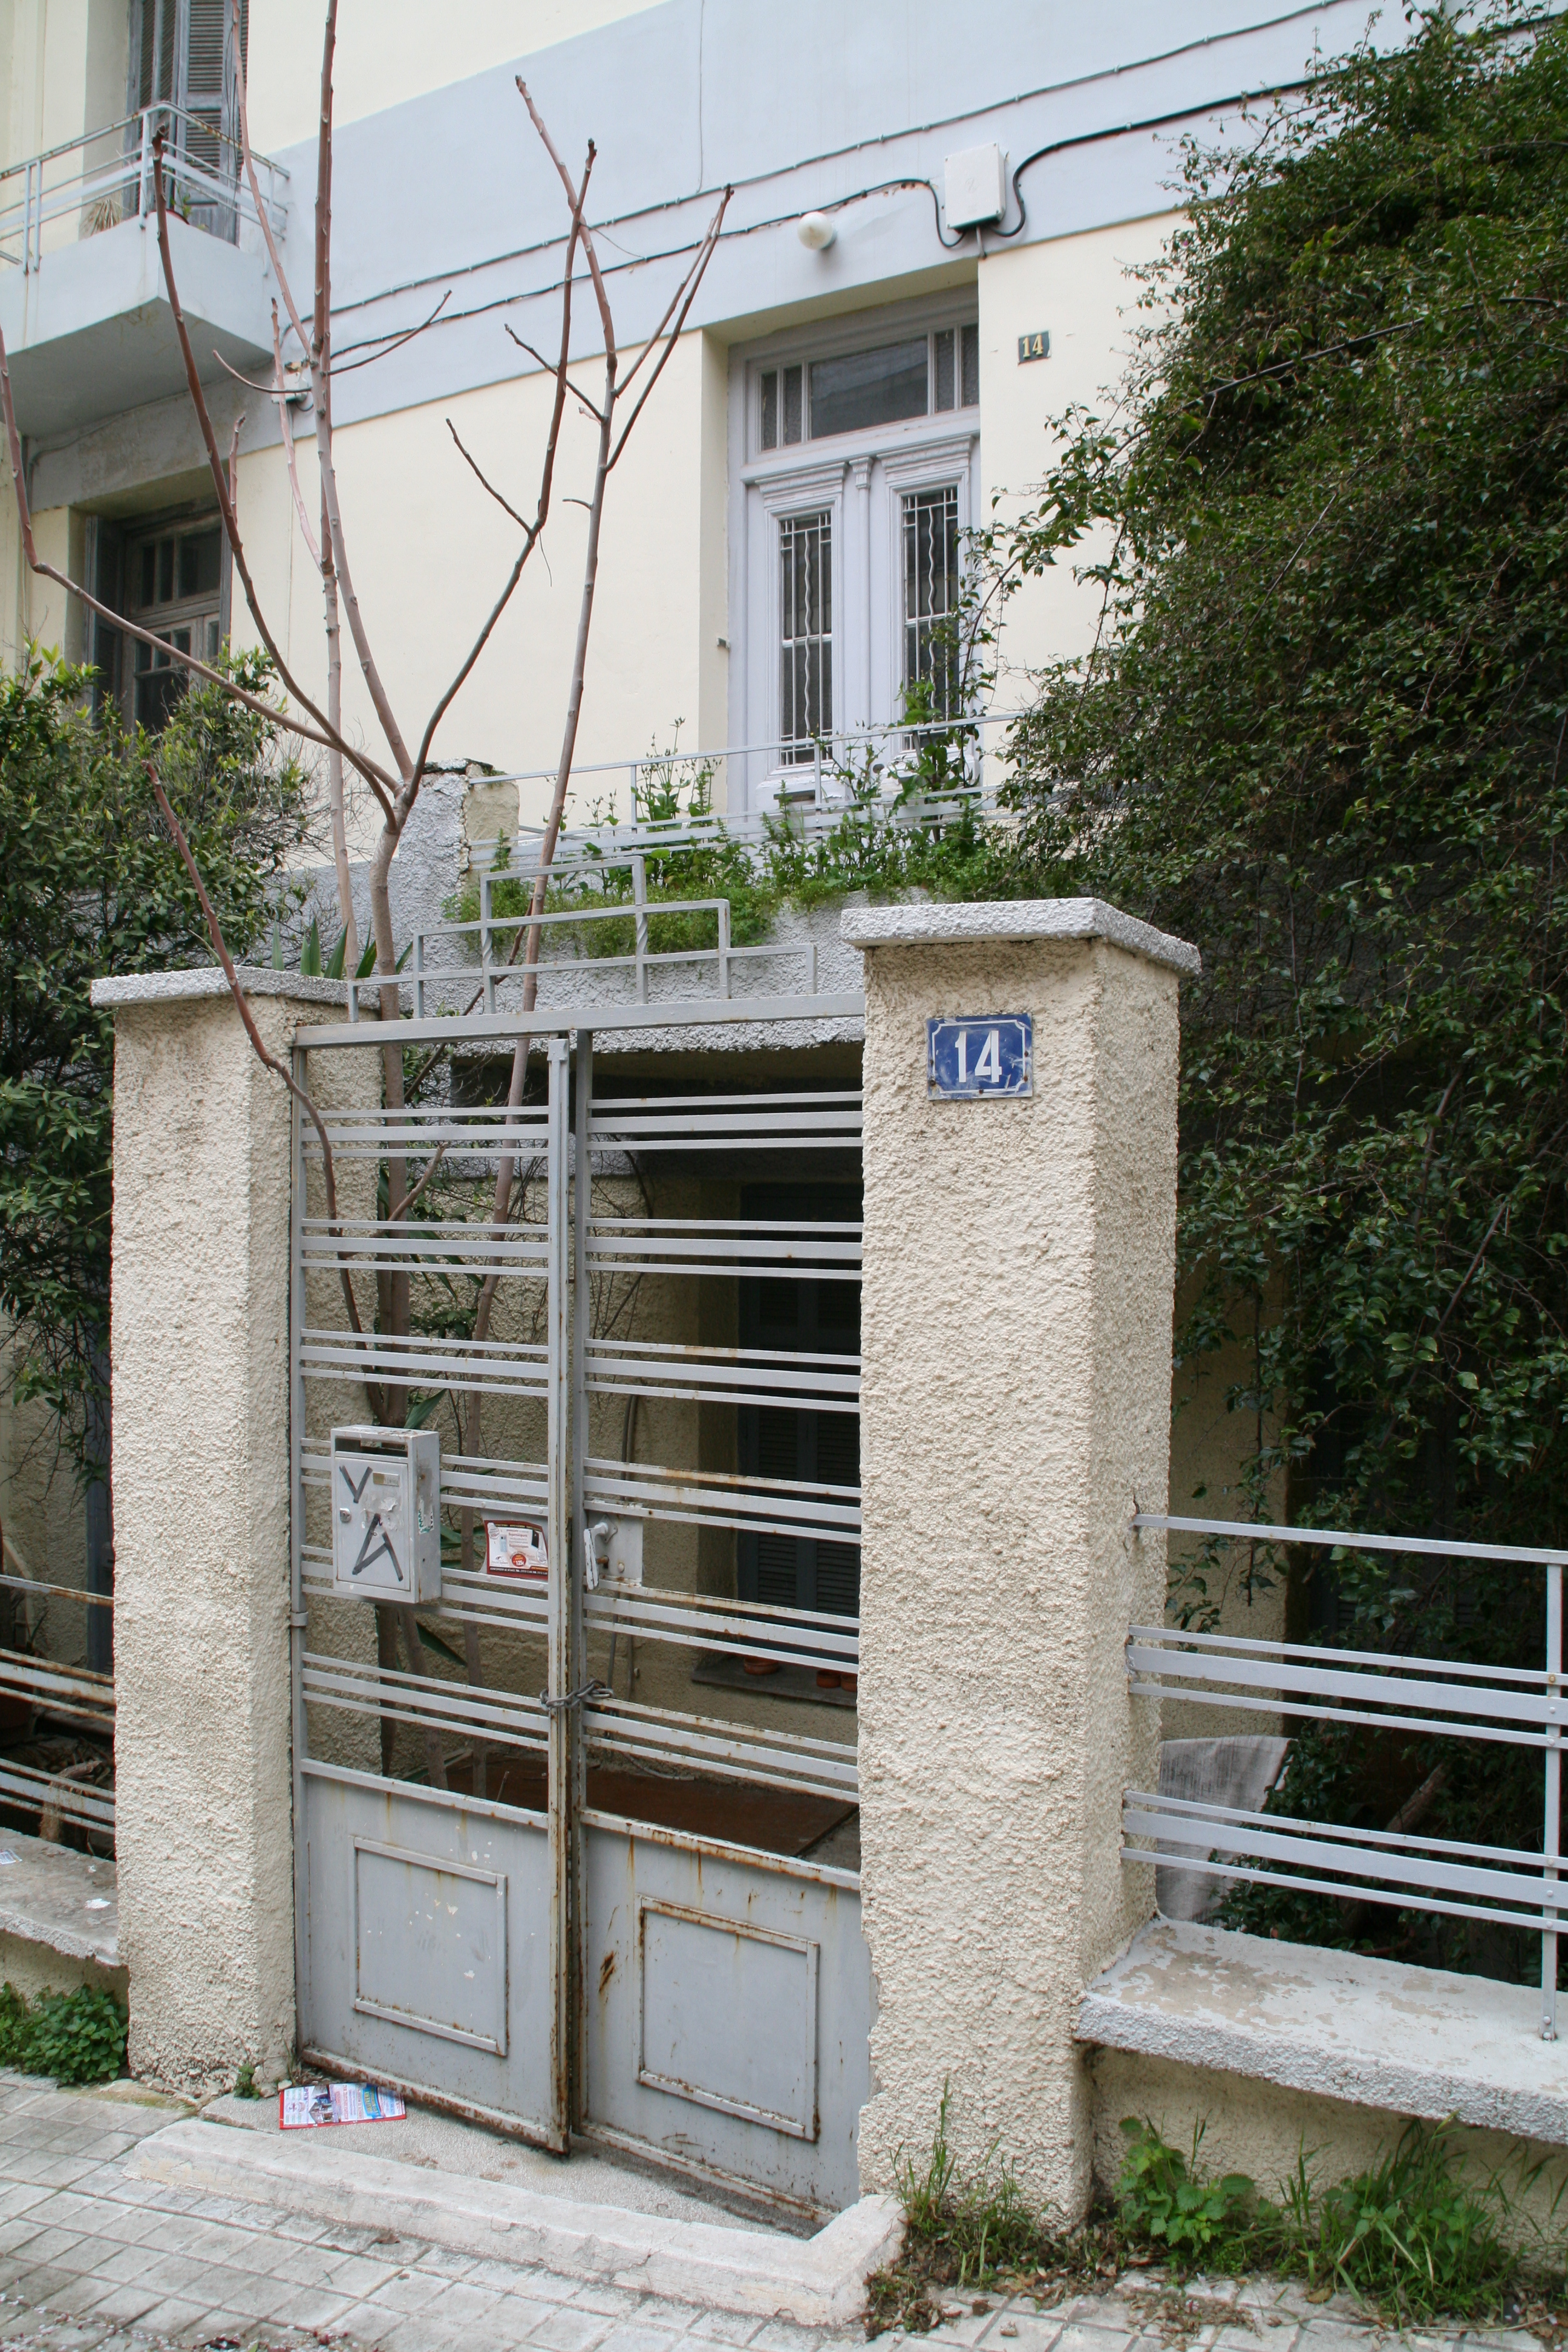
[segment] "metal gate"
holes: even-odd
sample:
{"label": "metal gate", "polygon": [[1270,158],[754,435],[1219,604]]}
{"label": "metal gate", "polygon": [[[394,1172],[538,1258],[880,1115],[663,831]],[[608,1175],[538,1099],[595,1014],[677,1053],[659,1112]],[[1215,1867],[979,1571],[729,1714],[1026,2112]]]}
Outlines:
{"label": "metal gate", "polygon": [[[852,2200],[872,1998],[859,1916],[856,1756],[860,1096],[855,1087],[718,1077],[623,1076],[625,1032],[652,1024],[654,1008],[608,1008],[622,1050],[595,1074],[593,1034],[568,1013],[426,1022],[418,1004],[399,1042],[464,1049],[436,1099],[398,1109],[323,1109],[336,1175],[337,1221],[327,1218],[321,1149],[308,1118],[297,1131],[292,1276],[293,1669],[299,2016],[302,2053],[564,2150],[574,2136],[612,2143],[822,2213]],[[361,1598],[333,1585],[333,1431],[414,1426],[439,1437],[439,1575],[428,1596]],[[319,1095],[334,1068],[379,1073],[378,1023],[302,1032]],[[847,1009],[834,999],[660,1007],[661,1026]],[[521,1111],[488,1102],[486,1059],[531,1031],[533,1078]],[[502,1223],[489,1204],[500,1166],[518,1170]]]}

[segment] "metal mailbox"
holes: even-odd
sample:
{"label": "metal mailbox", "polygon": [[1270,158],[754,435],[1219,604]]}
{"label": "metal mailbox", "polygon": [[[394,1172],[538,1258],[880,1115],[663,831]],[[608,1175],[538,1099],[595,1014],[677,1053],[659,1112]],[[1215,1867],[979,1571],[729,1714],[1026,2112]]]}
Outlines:
{"label": "metal mailbox", "polygon": [[331,1432],[332,1588],[337,1594],[413,1602],[438,1601],[441,1594],[439,1436],[436,1432],[348,1426]]}

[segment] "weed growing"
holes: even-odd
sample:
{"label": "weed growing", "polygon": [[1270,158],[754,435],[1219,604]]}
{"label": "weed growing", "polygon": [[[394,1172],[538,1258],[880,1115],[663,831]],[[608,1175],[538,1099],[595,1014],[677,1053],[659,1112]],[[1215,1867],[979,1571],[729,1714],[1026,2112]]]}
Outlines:
{"label": "weed growing", "polygon": [[24,2072],[52,2076],[61,2085],[90,2084],[118,2076],[123,2058],[127,2029],[126,2014],[109,1992],[84,1985],[67,1994],[44,1992],[32,2003],[7,1981],[0,1989],[0,2063]]}
{"label": "weed growing", "polygon": [[1562,2300],[1566,2245],[1555,2228],[1555,2205],[1527,2261],[1509,2242],[1521,2233],[1519,2200],[1540,2172],[1520,2165],[1511,2190],[1500,2170],[1478,2185],[1462,2176],[1460,2149],[1450,2132],[1413,2123],[1376,2165],[1351,2179],[1320,2188],[1305,2149],[1272,2202],[1247,2175],[1207,2173],[1201,2164],[1202,2125],[1186,2154],[1170,2146],[1152,2123],[1128,2117],[1121,2126],[1128,2146],[1113,2200],[1075,2231],[1057,2232],[1032,2213],[1012,2168],[992,2146],[976,2167],[965,2169],[950,2143],[950,2100],[944,2089],[930,2157],[898,2168],[908,2234],[901,2261],[871,2279],[867,2326],[872,2336],[896,2326],[919,2333],[936,2326],[943,2301],[966,2293],[1032,2293],[1042,2305],[1158,2263],[1182,2290],[1189,2278],[1261,2271],[1302,2279],[1316,2300],[1343,2291],[1384,2322],[1400,2326],[1494,2318],[1514,2305],[1539,2312]]}

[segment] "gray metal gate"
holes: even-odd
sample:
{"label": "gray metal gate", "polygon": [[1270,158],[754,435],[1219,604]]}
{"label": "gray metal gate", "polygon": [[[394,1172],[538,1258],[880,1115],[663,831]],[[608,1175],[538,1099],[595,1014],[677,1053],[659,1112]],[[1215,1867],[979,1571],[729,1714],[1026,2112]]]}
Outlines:
{"label": "gray metal gate", "polygon": [[[300,2038],[305,2055],[565,2149],[576,2134],[825,2211],[857,2195],[856,2124],[868,2087],[869,1969],[860,1930],[856,1771],[858,1464],[858,1091],[682,1080],[683,1094],[595,1062],[593,1035],[571,1013],[434,1022],[417,1001],[402,1042],[493,1052],[535,1034],[540,1097],[510,1115],[449,1084],[428,1107],[325,1110],[337,1175],[338,1223],[326,1219],[320,1147],[307,1120],[297,1137],[292,1298],[294,1734]],[[440,1597],[369,1602],[332,1589],[331,1432],[405,1419],[440,1433]],[[331,1070],[379,1073],[378,1024],[353,1022],[303,1034],[320,1095]],[[839,1010],[837,999],[660,1008],[662,1024]],[[498,1164],[514,1158],[521,1191],[503,1226],[487,1205]],[[496,1286],[489,1332],[477,1343],[472,1307],[485,1280]],[[619,1006],[601,1016],[626,1038],[655,1013]],[[414,1205],[387,1215],[393,1162]],[[532,1574],[527,1528],[540,1532],[548,1570]],[[342,1269],[348,1267],[362,1329],[349,1328]]]}

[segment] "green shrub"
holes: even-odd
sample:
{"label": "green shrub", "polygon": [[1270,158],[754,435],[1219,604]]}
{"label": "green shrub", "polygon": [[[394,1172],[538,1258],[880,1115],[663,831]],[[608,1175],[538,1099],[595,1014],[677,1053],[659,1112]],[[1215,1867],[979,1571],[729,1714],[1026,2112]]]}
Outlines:
{"label": "green shrub", "polygon": [[1345,2286],[1368,2304],[1418,2322],[1444,2315],[1469,2316],[1496,2304],[1498,2289],[1514,2263],[1499,2232],[1506,2200],[1496,2179],[1478,2189],[1458,2178],[1459,2152],[1448,2135],[1412,2123],[1394,2148],[1375,2167],[1327,2189],[1318,2201],[1315,2225],[1296,2232],[1300,2253],[1308,2273]]}
{"label": "green shrub", "polygon": [[1151,2123],[1125,2117],[1120,2126],[1129,2144],[1117,2189],[1117,2210],[1122,2228],[1131,2238],[1163,2247],[1179,2259],[1189,2256],[1226,2259],[1257,2233],[1257,2190],[1250,2178],[1240,2173],[1202,2179],[1197,2173],[1197,2156],[1205,2126],[1195,2128],[1190,2159],[1167,2144]]}
{"label": "green shrub", "polygon": [[50,2075],[62,2086],[96,2083],[117,2077],[122,2062],[127,2032],[126,2015],[111,1993],[84,1985],[67,1994],[44,1992],[32,2004],[8,1982],[0,1987],[0,2063],[23,2072]]}

